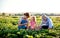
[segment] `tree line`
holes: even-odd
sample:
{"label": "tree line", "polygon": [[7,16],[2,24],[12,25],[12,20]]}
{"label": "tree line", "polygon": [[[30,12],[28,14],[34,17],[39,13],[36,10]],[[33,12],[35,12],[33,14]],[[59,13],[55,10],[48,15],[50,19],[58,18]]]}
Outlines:
{"label": "tree line", "polygon": [[[0,16],[21,16],[24,15],[19,13],[17,14],[10,14],[12,13],[8,14],[3,12],[4,13],[0,13]],[[56,14],[52,13],[49,14],[45,13],[46,15],[51,16],[60,16],[60,14]],[[32,14],[30,15],[39,16],[37,15],[41,16],[43,14],[37,13],[36,14]]]}

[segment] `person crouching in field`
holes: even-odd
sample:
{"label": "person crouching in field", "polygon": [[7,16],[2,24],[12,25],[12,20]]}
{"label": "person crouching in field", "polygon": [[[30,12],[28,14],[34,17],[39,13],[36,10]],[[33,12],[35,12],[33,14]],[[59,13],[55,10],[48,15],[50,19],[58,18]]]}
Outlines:
{"label": "person crouching in field", "polygon": [[52,29],[53,27],[53,23],[51,19],[47,16],[44,14],[42,16],[42,21],[40,26],[41,30],[42,28],[45,29]]}
{"label": "person crouching in field", "polygon": [[30,20],[30,29],[33,30],[34,30],[36,25],[36,21],[34,16],[32,16]]}
{"label": "person crouching in field", "polygon": [[28,20],[27,20],[29,17],[29,13],[24,13],[24,16],[20,18],[19,22],[18,23],[18,30],[23,29],[27,29],[28,24]]}

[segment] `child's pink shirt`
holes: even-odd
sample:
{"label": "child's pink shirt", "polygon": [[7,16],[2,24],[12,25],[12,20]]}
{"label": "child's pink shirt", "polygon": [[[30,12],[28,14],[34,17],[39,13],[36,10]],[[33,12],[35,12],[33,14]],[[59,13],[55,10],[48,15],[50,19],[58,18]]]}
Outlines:
{"label": "child's pink shirt", "polygon": [[34,28],[36,23],[35,21],[30,21],[30,24],[31,28]]}

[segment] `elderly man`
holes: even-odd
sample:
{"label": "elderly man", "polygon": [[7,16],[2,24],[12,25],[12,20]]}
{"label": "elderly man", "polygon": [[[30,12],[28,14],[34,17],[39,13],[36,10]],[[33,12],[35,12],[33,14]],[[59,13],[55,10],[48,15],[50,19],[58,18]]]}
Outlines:
{"label": "elderly man", "polygon": [[53,23],[51,19],[47,16],[44,14],[42,14],[42,21],[40,25],[41,30],[42,28],[45,29],[52,29],[53,27]]}

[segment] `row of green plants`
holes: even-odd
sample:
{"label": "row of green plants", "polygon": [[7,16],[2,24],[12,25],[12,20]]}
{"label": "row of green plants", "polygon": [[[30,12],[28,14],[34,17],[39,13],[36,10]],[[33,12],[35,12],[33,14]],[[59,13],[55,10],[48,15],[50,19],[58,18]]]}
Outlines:
{"label": "row of green plants", "polygon": [[0,38],[51,38],[56,37],[56,38],[60,37],[60,30],[49,30],[45,29],[39,30],[25,30],[27,29],[15,30],[5,29],[1,29],[3,30],[0,30]]}
{"label": "row of green plants", "polygon": [[[1,17],[0,20],[0,38],[54,38],[52,37],[57,38],[59,38],[60,36],[60,25],[59,20],[57,23],[56,18],[50,18],[52,19],[54,24],[54,28],[50,30],[46,29],[38,30],[30,30],[24,29],[18,30],[18,22],[19,18],[18,17],[14,18],[16,17],[12,17],[8,16],[10,17]],[[37,18],[37,23],[39,24],[41,20],[42,19],[38,19],[41,17]]]}

